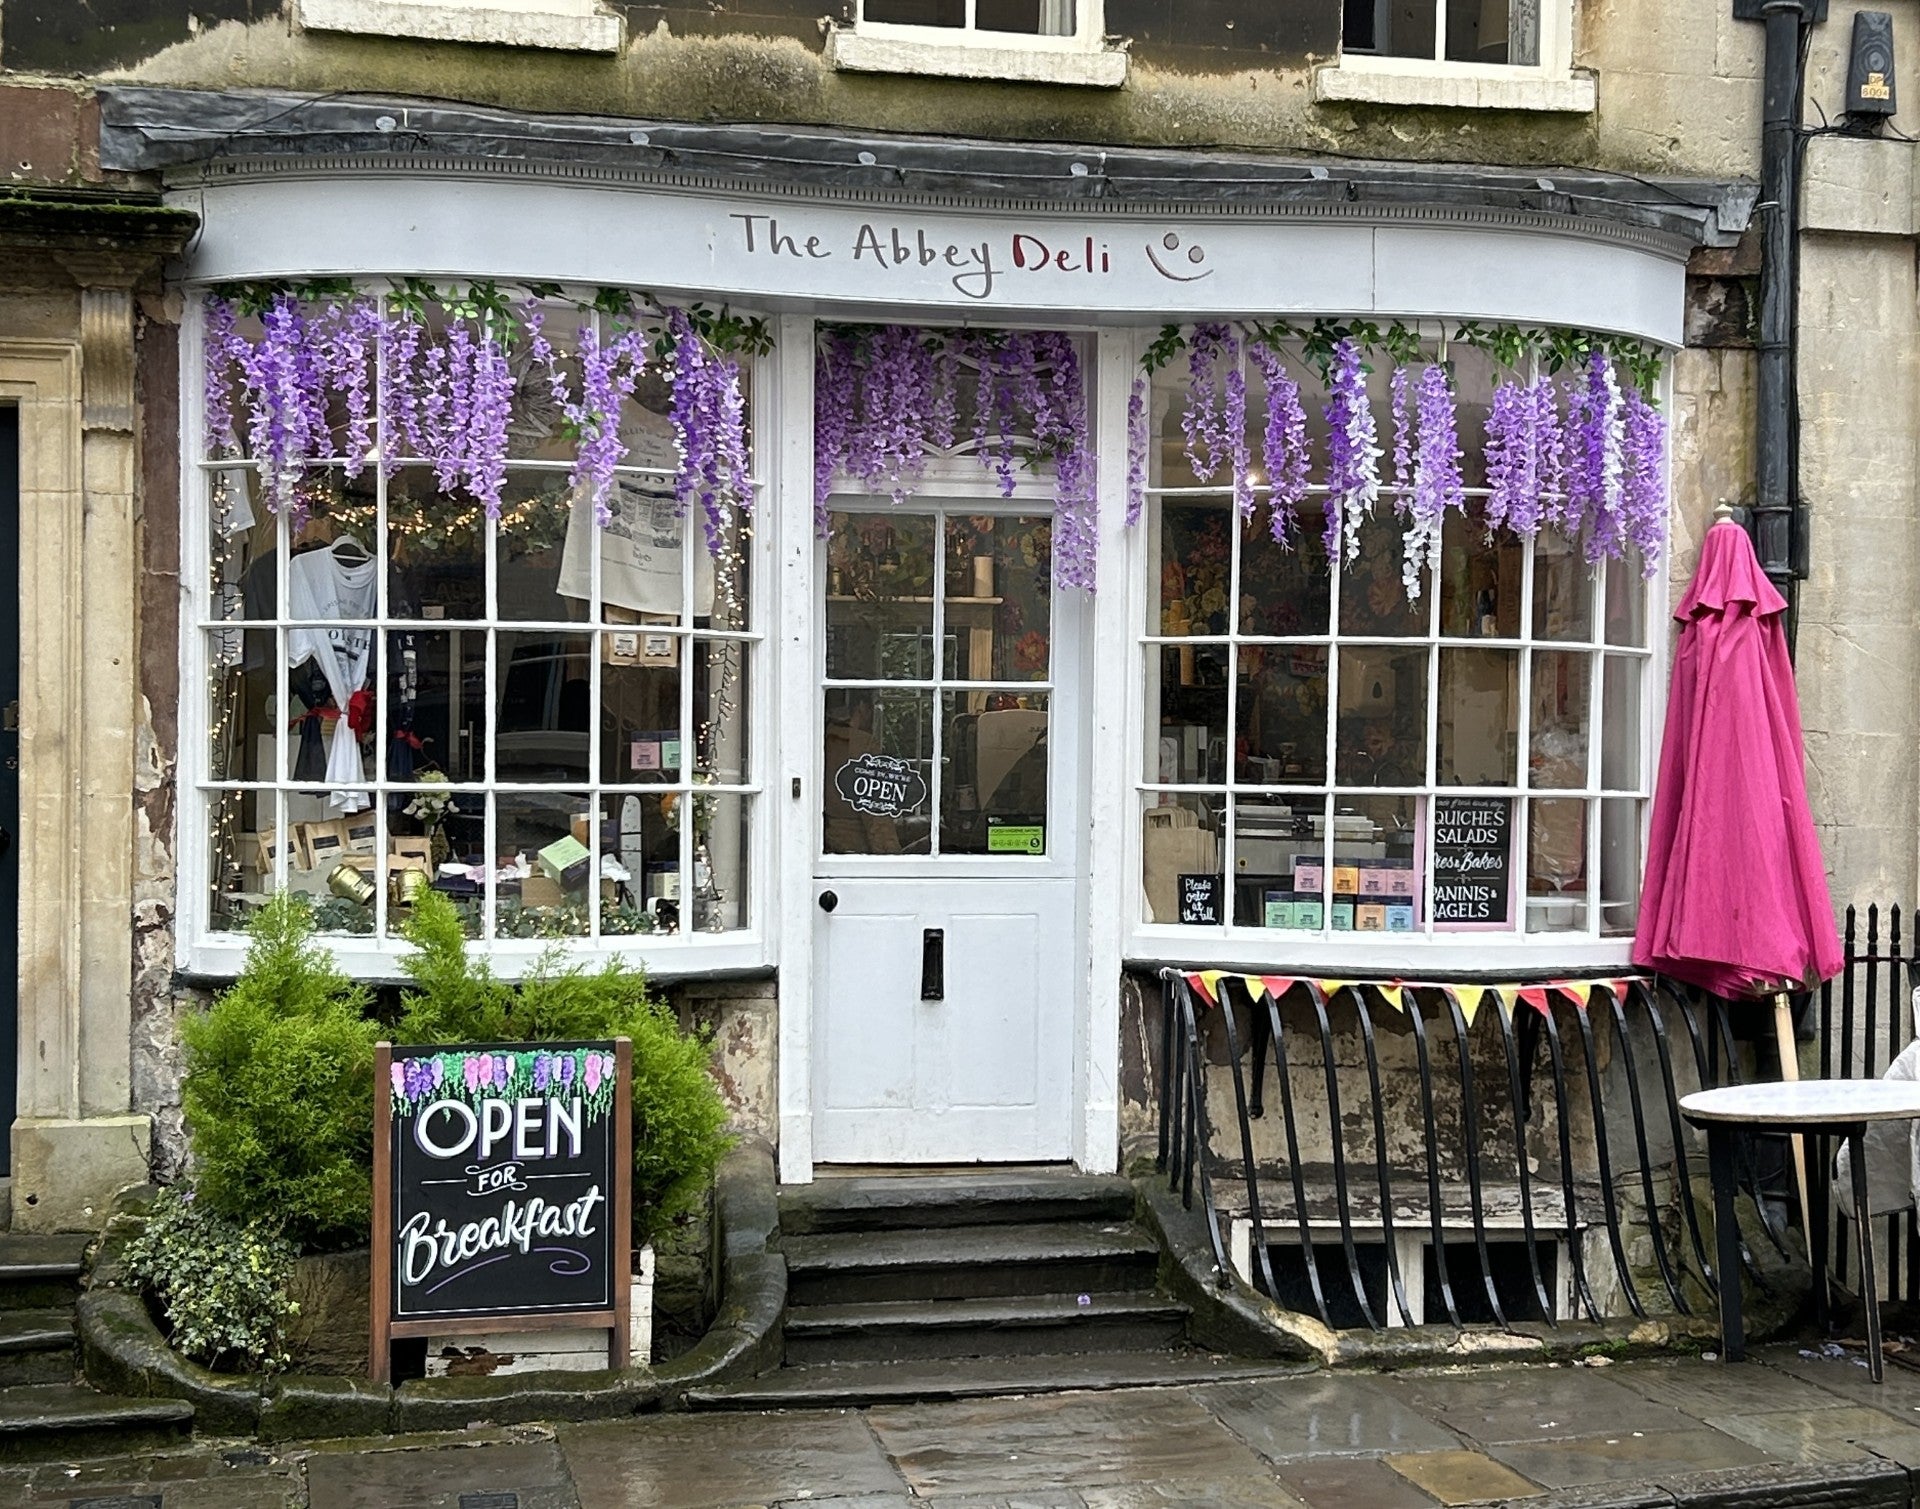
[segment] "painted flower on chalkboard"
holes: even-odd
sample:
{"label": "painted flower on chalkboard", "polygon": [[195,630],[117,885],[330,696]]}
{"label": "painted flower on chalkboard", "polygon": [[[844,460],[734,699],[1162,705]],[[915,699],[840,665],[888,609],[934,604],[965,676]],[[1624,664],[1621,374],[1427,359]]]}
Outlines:
{"label": "painted flower on chalkboard", "polygon": [[435,1100],[450,1099],[473,1105],[488,1098],[512,1098],[556,1092],[579,1096],[590,1116],[597,1117],[610,1108],[617,1077],[617,1059],[612,1053],[583,1047],[560,1051],[531,1047],[524,1050],[500,1053],[449,1051],[400,1059],[391,1066],[391,1097],[397,1114],[416,1113]]}

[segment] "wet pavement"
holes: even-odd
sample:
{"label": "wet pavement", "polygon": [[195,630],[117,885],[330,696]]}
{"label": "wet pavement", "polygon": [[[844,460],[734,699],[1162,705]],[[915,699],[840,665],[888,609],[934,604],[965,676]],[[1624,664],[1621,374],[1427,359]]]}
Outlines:
{"label": "wet pavement", "polygon": [[1920,1374],[1894,1366],[1884,1387],[1870,1384],[1861,1359],[1772,1348],[1742,1367],[1691,1359],[1606,1366],[1436,1370],[1388,1376],[1335,1375],[830,1411],[672,1415],[582,1426],[478,1428],[462,1434],[261,1448],[231,1442],[121,1461],[0,1469],[0,1505],[104,1509],[808,1509],[1171,1509],[1423,1509],[1436,1504],[1626,1505],[1920,1505]]}

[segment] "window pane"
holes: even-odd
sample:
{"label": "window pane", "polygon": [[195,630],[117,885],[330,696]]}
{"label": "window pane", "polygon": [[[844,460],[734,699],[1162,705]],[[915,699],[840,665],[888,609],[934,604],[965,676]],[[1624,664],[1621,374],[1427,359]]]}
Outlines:
{"label": "window pane", "polygon": [[[1340,596],[1340,630],[1343,635],[1408,637],[1428,633],[1429,601],[1425,586],[1418,601],[1409,601],[1402,578],[1403,530],[1398,520],[1383,506],[1379,514],[1362,525],[1357,559],[1343,568]],[[1431,580],[1429,572],[1423,574],[1423,584]]]}
{"label": "window pane", "polygon": [[1587,930],[1586,840],[1589,803],[1578,799],[1557,798],[1529,800],[1527,930],[1536,933]]}
{"label": "window pane", "polygon": [[1426,778],[1426,717],[1428,652],[1424,647],[1407,649],[1367,646],[1340,649],[1337,733],[1337,779],[1341,785],[1376,786],[1421,784]]}
{"label": "window pane", "polygon": [[1637,801],[1612,799],[1601,801],[1601,933],[1609,937],[1632,936],[1637,923],[1641,864],[1641,830],[1645,804]]}
{"label": "window pane", "polygon": [[1592,569],[1584,561],[1576,544],[1554,530],[1542,529],[1534,543],[1533,614],[1533,638],[1560,641],[1589,641],[1592,637]]}
{"label": "window pane", "polygon": [[922,690],[831,689],[824,693],[823,851],[832,854],[925,854],[930,852],[934,772],[933,693]]}
{"label": "window pane", "polygon": [[1609,655],[1603,658],[1602,786],[1611,790],[1637,790],[1641,780],[1641,723],[1640,690],[1647,662],[1641,658]]}
{"label": "window pane", "polygon": [[1646,645],[1646,609],[1647,589],[1637,561],[1631,557],[1624,561],[1609,562],[1606,569],[1606,599],[1605,642],[1611,645],[1642,647]]}
{"label": "window pane", "polygon": [[1468,63],[1533,65],[1538,63],[1539,0],[1450,0],[1447,9],[1447,60]]}
{"label": "window pane", "polygon": [[1149,632],[1173,636],[1225,634],[1230,626],[1232,509],[1228,499],[1166,501],[1161,508],[1159,610]]}
{"label": "window pane", "polygon": [[1414,797],[1339,796],[1335,802],[1333,864],[1327,879],[1331,896],[1329,924],[1334,931],[1407,932],[1418,930],[1423,922],[1420,894],[1418,826],[1423,799]]}
{"label": "window pane", "polygon": [[271,781],[276,778],[275,763],[277,673],[275,663],[276,632],[271,629],[218,629],[209,631],[206,640],[210,678],[208,715],[209,757],[206,775],[214,781]]}
{"label": "window pane", "polygon": [[1512,929],[1522,888],[1515,878],[1516,828],[1516,798],[1497,796],[1452,796],[1433,800],[1431,834],[1433,846],[1434,908],[1437,929],[1447,931]]}
{"label": "window pane", "polygon": [[1199,924],[1210,902],[1218,922],[1226,921],[1225,881],[1222,872],[1221,797],[1148,793],[1143,818],[1143,886],[1149,922]]}
{"label": "window pane", "polygon": [[[686,594],[686,563],[682,546],[688,532],[669,484],[658,479],[623,476],[616,478],[607,502],[612,516],[604,528],[596,526],[593,506],[584,491],[572,500],[560,565],[558,591],[585,604],[590,594],[593,547],[598,546],[601,556],[601,592],[603,620],[615,624],[656,623],[675,625],[683,623]],[[693,562],[694,615],[706,617],[714,611],[715,581],[712,558],[702,544]]]}
{"label": "window pane", "polygon": [[943,693],[943,751],[941,849],[942,853],[1041,855],[1048,851],[1048,698],[1043,692],[1016,696],[1003,693]]}
{"label": "window pane", "polygon": [[[577,513],[562,472],[514,472],[509,477],[503,498],[501,518],[496,532],[498,615],[501,620],[558,622],[581,621],[588,617],[589,577],[577,572],[563,583],[562,565],[569,534],[577,531]],[[576,548],[576,561],[585,561],[585,554]]]}
{"label": "window pane", "polygon": [[[1157,745],[1149,750],[1148,768],[1162,784],[1224,783],[1226,771],[1228,650],[1223,646],[1162,647],[1157,653],[1158,704]],[[1156,699],[1153,683],[1155,664],[1149,659],[1149,707]]]}
{"label": "window pane", "polygon": [[1274,542],[1264,506],[1241,526],[1239,626],[1241,633],[1266,636],[1322,636],[1329,632],[1331,576],[1325,556],[1321,532],[1324,504],[1317,498],[1303,503],[1300,533],[1289,549]]}
{"label": "window pane", "polygon": [[1051,518],[997,517],[988,515],[947,519],[943,579],[947,676],[959,680],[1045,680],[1050,676],[1051,579]]}
{"label": "window pane", "polygon": [[863,0],[862,19],[869,22],[931,26],[964,27],[966,17],[965,0]]}
{"label": "window pane", "polygon": [[826,665],[829,678],[864,679],[931,679],[934,670],[932,593],[935,574],[934,519],[928,515],[834,514],[828,553],[826,620]]}
{"label": "window pane", "polygon": [[1514,650],[1441,647],[1439,668],[1438,749],[1437,779],[1440,785],[1507,786],[1517,784],[1516,766],[1519,653]]}
{"label": "window pane", "polygon": [[602,649],[601,684],[601,781],[612,785],[669,783],[682,780],[684,738],[681,726],[681,663],[686,640],[670,631],[612,631],[599,636]]}
{"label": "window pane", "polygon": [[745,928],[749,916],[750,820],[753,798],[736,792],[696,793],[691,800],[697,818],[693,858],[693,886],[690,928],[703,933],[720,933]]}
{"label": "window pane", "polygon": [[1536,788],[1581,788],[1587,784],[1592,658],[1588,653],[1536,650],[1533,657],[1533,688],[1529,784]]}
{"label": "window pane", "polygon": [[484,781],[489,702],[486,687],[486,633],[485,629],[420,630],[391,634],[388,661],[388,692],[384,716],[388,719],[387,779],[401,781],[411,779],[409,772],[435,768],[457,782]]}
{"label": "window pane", "polygon": [[1521,589],[1524,548],[1517,538],[1502,530],[1489,544],[1482,500],[1474,499],[1467,513],[1449,510],[1443,526],[1440,592],[1440,635],[1458,638],[1519,638],[1521,622]]}
{"label": "window pane", "polygon": [[1346,0],[1343,9],[1343,50],[1404,57],[1435,58],[1435,0]]}
{"label": "window pane", "polygon": [[244,931],[258,904],[275,889],[274,868],[278,848],[275,793],[269,792],[244,792],[228,790],[207,793],[209,838],[212,874],[209,923],[214,931]]}
{"label": "window pane", "polygon": [[592,639],[585,635],[524,632],[497,634],[495,674],[497,678],[495,776],[502,782],[588,781],[589,707]]}
{"label": "window pane", "polygon": [[748,647],[742,641],[696,639],[693,643],[694,679],[693,735],[697,777],[730,784],[745,781],[749,771],[746,709],[748,705]]}
{"label": "window pane", "polygon": [[1317,932],[1325,926],[1324,797],[1288,798],[1262,796],[1235,800],[1234,925]]}
{"label": "window pane", "polygon": [[1320,785],[1326,782],[1327,648],[1321,645],[1241,646],[1238,650],[1236,780],[1246,784]]}
{"label": "window pane", "polygon": [[[600,805],[601,926],[603,934],[619,936],[647,933],[672,933],[679,930],[683,900],[678,819],[682,798],[678,793],[606,795]],[[700,821],[708,823],[715,809],[706,797]]]}
{"label": "window pane", "polygon": [[249,468],[234,468],[209,474],[210,538],[207,617],[227,620],[272,621],[278,614],[275,592],[277,535],[275,519],[258,500],[258,478]]}
{"label": "window pane", "polygon": [[414,467],[400,469],[388,482],[388,598],[391,617],[477,621],[486,617],[486,521],[481,505],[464,494],[442,495],[430,469]]}
{"label": "window pane", "polygon": [[[567,433],[567,421],[554,391],[554,381],[545,364],[534,362],[530,342],[520,341],[510,350],[509,359],[515,378],[508,420],[509,455],[514,458],[572,462],[578,445]],[[577,395],[581,390],[578,358],[579,328],[594,317],[570,304],[550,303],[541,305],[542,333],[550,344],[566,393]]]}
{"label": "window pane", "polygon": [[502,793],[495,797],[496,849],[503,875],[498,890],[497,936],[511,938],[584,937],[590,928],[589,908],[597,892],[588,799],[584,793],[554,791],[533,793]]}

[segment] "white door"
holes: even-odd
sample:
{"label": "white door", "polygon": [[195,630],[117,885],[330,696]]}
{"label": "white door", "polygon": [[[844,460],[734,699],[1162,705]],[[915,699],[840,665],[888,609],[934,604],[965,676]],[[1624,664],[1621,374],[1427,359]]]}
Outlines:
{"label": "white door", "polygon": [[1076,678],[1079,604],[1051,589],[1051,515],[1031,504],[843,502],[834,512],[820,580],[817,724],[821,792],[814,878],[815,1162],[899,1163],[1066,1160],[1071,1154],[1074,1029],[1082,968],[1077,898],[1082,855]]}

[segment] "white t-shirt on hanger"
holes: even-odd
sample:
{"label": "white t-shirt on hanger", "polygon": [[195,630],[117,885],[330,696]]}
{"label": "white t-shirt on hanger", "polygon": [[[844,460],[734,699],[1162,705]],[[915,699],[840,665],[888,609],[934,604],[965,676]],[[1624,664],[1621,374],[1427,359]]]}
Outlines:
{"label": "white t-shirt on hanger", "polygon": [[374,631],[366,627],[318,627],[328,621],[372,618],[375,609],[378,560],[342,561],[330,547],[294,556],[288,566],[288,609],[291,621],[304,625],[288,631],[288,663],[295,668],[311,659],[324,675],[341,715],[335,725],[328,753],[327,777],[339,785],[330,794],[329,805],[349,815],[372,805],[365,792],[343,789],[346,783],[364,783],[365,773],[358,740],[345,716],[350,696],[366,684],[371,668]]}

